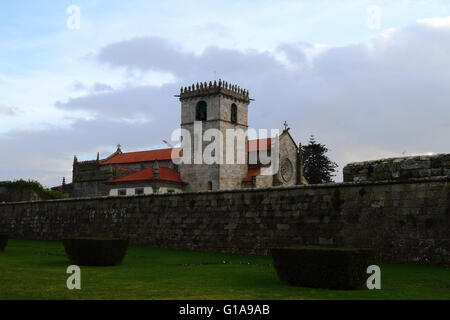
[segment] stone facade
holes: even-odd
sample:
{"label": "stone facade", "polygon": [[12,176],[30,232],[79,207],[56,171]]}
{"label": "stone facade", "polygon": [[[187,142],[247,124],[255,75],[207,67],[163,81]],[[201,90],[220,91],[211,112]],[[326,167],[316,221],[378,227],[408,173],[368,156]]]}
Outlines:
{"label": "stone facade", "polygon": [[[194,122],[201,123],[202,129],[201,134],[203,138],[205,132],[210,129],[215,129],[219,130],[222,136],[222,156],[223,162],[225,162],[227,155],[226,151],[228,129],[247,131],[248,125],[248,107],[250,100],[246,92],[225,88],[221,81],[220,84],[214,83],[206,84],[202,84],[203,88],[196,88],[182,89],[180,94],[181,108],[181,128],[186,130],[190,133],[191,139],[191,148],[194,150],[195,141],[199,139],[198,134],[194,129]],[[199,164],[195,164],[193,154],[191,160],[191,164],[180,164],[180,174],[181,180],[187,184],[185,188],[186,191],[219,190],[239,189],[248,172],[247,157],[247,149],[242,149],[245,158],[244,163],[227,164],[223,163],[211,165]],[[207,112],[207,119],[201,120],[197,119],[197,109],[199,103],[205,103]],[[237,109],[236,123],[232,121],[231,111],[233,103]],[[212,142],[202,141],[202,155],[207,145]],[[246,148],[248,139],[247,138],[239,146]],[[236,158],[236,152],[233,158]]]}
{"label": "stone facade", "polygon": [[173,192],[181,192],[180,184],[169,181],[132,181],[130,182],[115,183],[110,189],[110,190],[133,189],[138,189],[151,188],[153,192],[151,193],[166,193],[161,190],[169,190]]}
{"label": "stone facade", "polygon": [[343,172],[345,182],[375,181],[392,180],[405,180],[413,178],[424,178],[450,176],[450,154],[438,154],[427,156],[418,156],[395,158],[384,159],[354,163],[351,163],[344,167]]}
{"label": "stone facade", "polygon": [[136,244],[144,244],[159,247],[241,253],[267,254],[272,247],[299,245],[316,245],[375,248],[384,262],[414,262],[440,264],[450,264],[450,177],[421,179],[405,182],[400,181],[332,184],[324,185],[284,187],[261,189],[156,195],[115,198],[111,197],[7,204],[0,204],[0,233],[9,233],[13,239],[58,240],[71,236],[102,235],[127,238]]}
{"label": "stone facade", "polygon": [[[73,176],[71,189],[68,193],[73,197],[88,197],[105,196],[109,195],[111,189],[124,186],[123,182],[116,185],[109,183],[109,181],[123,177],[132,172],[136,172],[148,168],[153,167],[155,161],[147,161],[136,163],[116,164],[102,164],[101,160],[83,161],[79,162],[75,156],[73,167]],[[171,160],[165,160],[161,161],[158,161],[159,166],[176,170],[177,168]],[[157,189],[160,187],[166,187],[168,183],[165,181],[150,181],[146,184]],[[141,186],[143,182],[133,183],[129,183],[129,187]],[[173,187],[173,182],[168,184]],[[180,187],[179,184],[174,187]]]}
{"label": "stone facade", "polygon": [[14,188],[3,186],[0,182],[0,203],[7,202],[33,201],[41,200],[38,194],[31,188],[16,187]]}
{"label": "stone facade", "polygon": [[279,142],[280,147],[279,166],[280,168],[278,172],[275,176],[275,181],[274,185],[279,185],[292,186],[298,184],[297,177],[297,162],[298,148],[287,130],[280,135]]}

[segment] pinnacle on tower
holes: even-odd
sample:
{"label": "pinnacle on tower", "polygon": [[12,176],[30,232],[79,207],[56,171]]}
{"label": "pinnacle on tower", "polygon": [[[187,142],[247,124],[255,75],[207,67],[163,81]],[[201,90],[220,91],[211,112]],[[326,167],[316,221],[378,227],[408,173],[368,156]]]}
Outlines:
{"label": "pinnacle on tower", "polygon": [[248,90],[246,90],[237,85],[229,83],[219,78],[218,83],[216,80],[207,82],[198,82],[187,87],[181,87],[180,94],[176,96],[182,99],[186,99],[194,97],[205,96],[215,94],[222,94],[230,97],[236,99],[246,102],[250,102],[249,94]]}
{"label": "pinnacle on tower", "polygon": [[155,159],[154,163],[153,164],[153,179],[158,180],[159,178],[159,166],[158,159]]}

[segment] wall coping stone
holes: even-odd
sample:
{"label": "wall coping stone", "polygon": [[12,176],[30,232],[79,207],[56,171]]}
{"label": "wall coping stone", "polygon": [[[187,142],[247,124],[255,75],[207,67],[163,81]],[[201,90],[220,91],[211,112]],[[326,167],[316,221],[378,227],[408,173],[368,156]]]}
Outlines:
{"label": "wall coping stone", "polygon": [[382,185],[390,185],[413,184],[439,182],[450,182],[450,176],[440,176],[438,177],[412,178],[404,180],[363,181],[361,182],[345,182],[321,184],[309,185],[283,186],[265,188],[245,189],[224,190],[192,192],[172,193],[145,195],[123,196],[122,197],[114,196],[87,197],[34,201],[14,202],[0,203],[0,208],[5,206],[44,203],[61,203],[96,200],[110,200],[125,199],[161,197],[174,197],[196,195],[221,194],[238,193],[254,193],[272,191],[270,192],[296,190],[303,189],[308,190],[343,187],[358,187]]}
{"label": "wall coping stone", "polygon": [[417,155],[398,157],[394,157],[384,158],[373,160],[368,160],[357,162],[352,162],[347,164],[346,167],[357,166],[361,166],[386,162],[401,162],[409,160],[419,160],[423,161],[435,159],[442,157],[445,157],[450,155],[450,154],[446,153],[436,153],[438,154],[426,155]]}

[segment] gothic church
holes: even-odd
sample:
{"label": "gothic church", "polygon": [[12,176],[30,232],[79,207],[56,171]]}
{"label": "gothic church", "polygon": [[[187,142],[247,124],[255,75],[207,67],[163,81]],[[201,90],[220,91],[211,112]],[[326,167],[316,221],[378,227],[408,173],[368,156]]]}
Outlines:
{"label": "gothic church", "polygon": [[[172,160],[180,156],[181,148],[172,148],[134,152],[122,152],[120,145],[115,152],[106,158],[89,161],[78,161],[75,155],[73,165],[73,178],[71,186],[63,184],[62,189],[74,197],[113,196],[124,196],[160,193],[209,191],[248,188],[261,188],[277,186],[288,186],[307,183],[302,176],[302,162],[298,147],[289,133],[290,129],[286,128],[279,136],[278,150],[279,154],[278,169],[274,175],[264,175],[260,173],[264,166],[259,160],[254,163],[249,163],[249,159],[258,159],[258,152],[265,151],[270,157],[273,147],[273,138],[245,141],[245,163],[235,164],[177,164]],[[201,121],[203,133],[212,128],[220,131],[226,140],[226,129],[241,129],[246,132],[248,128],[248,108],[251,101],[248,91],[220,80],[216,82],[202,83],[183,88],[177,96],[181,103],[181,128],[191,133],[191,139],[196,139],[194,128],[195,121]],[[224,160],[227,154],[223,154]]]}

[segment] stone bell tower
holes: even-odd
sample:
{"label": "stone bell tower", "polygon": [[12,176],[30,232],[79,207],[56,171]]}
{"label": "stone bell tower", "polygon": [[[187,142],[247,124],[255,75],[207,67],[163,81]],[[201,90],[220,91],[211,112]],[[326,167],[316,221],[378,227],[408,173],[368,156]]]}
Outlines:
{"label": "stone bell tower", "polygon": [[[219,163],[207,164],[202,161],[202,164],[195,163],[194,154],[191,158],[191,164],[180,164],[180,178],[187,183],[186,191],[224,190],[241,188],[242,180],[247,177],[248,165],[248,154],[247,150],[248,140],[247,136],[248,122],[248,107],[250,100],[248,91],[220,80],[207,83],[206,82],[182,88],[178,96],[181,102],[181,128],[186,130],[190,133],[192,152],[196,141],[198,147],[200,140],[202,153],[211,151],[206,149],[215,139],[204,141],[204,133],[209,129],[218,129],[222,135],[222,159]],[[245,136],[243,140],[231,137],[226,129],[241,129]],[[234,140],[234,153],[231,157],[227,152],[227,133],[230,141]],[[226,159],[234,158],[234,163],[228,163]],[[201,123],[201,131],[197,130]],[[245,158],[243,162],[242,158],[243,154]],[[214,150],[211,154],[216,155]]]}

